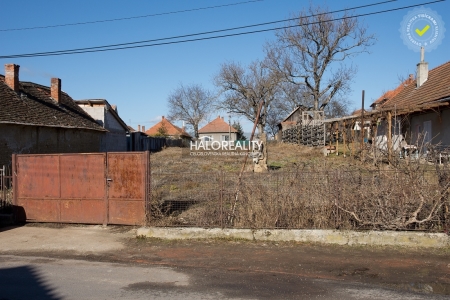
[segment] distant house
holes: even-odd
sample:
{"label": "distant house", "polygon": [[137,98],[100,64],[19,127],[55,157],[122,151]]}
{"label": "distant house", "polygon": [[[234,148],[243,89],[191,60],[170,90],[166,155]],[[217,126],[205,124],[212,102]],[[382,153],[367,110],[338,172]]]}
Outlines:
{"label": "distant house", "polygon": [[186,132],[184,127],[182,128],[178,127],[173,124],[163,116],[162,117],[161,121],[156,124],[146,131],[145,132],[147,135],[155,137],[165,137],[169,139],[177,140],[181,140],[181,141],[184,146],[188,146],[190,141],[191,141],[193,137]]}
{"label": "distant house", "polygon": [[5,64],[5,75],[0,75],[0,165],[11,163],[11,154],[16,153],[61,153],[100,152],[102,140],[107,131],[73,101],[69,95],[61,90],[61,80],[57,78],[52,78],[50,87],[30,82],[19,82],[19,65],[11,64]]}
{"label": "distant house", "polygon": [[[385,103],[392,99],[396,96],[407,86],[413,83],[414,83],[414,75],[410,74],[408,79],[404,81],[396,88],[392,90],[390,90],[386,92],[379,98],[370,105],[373,110],[375,110],[382,107]],[[360,109],[358,113],[361,113]],[[352,113],[355,114],[355,113],[356,112]]]}
{"label": "distant house", "polygon": [[275,137],[276,140],[281,141],[282,139],[282,132],[291,128],[299,124],[301,124],[302,120],[302,114],[306,109],[305,107],[300,105],[301,106],[298,106],[293,110],[277,125],[278,127],[278,132],[276,136]]}
{"label": "distant house", "polygon": [[117,106],[111,105],[104,99],[89,99],[85,100],[76,100],[75,102],[104,128],[108,130],[103,139],[102,138],[101,150],[102,152],[123,151],[127,151],[127,136],[129,129],[123,120],[118,116]]}
{"label": "distant house", "polygon": [[324,118],[324,111],[315,111],[310,108],[306,107],[302,105],[299,105],[291,112],[277,125],[278,131],[275,137],[276,140],[285,142],[290,143],[299,143],[300,139],[298,128],[304,126],[318,126],[322,125]]}
{"label": "distant house", "polygon": [[237,141],[237,135],[238,131],[233,127],[230,124],[226,123],[223,117],[218,116],[218,117],[200,129],[199,130],[199,139],[200,139],[206,142],[215,141]]}

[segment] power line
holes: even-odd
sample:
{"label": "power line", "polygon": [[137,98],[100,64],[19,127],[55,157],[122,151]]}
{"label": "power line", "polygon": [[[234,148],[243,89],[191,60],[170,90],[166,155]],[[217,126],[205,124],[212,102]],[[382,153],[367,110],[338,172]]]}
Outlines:
{"label": "power line", "polygon": [[182,10],[170,12],[159,13],[137,16],[127,17],[110,19],[93,21],[81,22],[70,23],[53,25],[41,26],[30,27],[16,28],[4,29],[0,29],[0,32],[15,31],[20,31],[42,29],[46,29],[50,28],[63,27],[83,25],[91,24],[112,22],[119,21],[136,19],[153,17],[167,15],[183,13],[204,10],[233,6],[251,3],[265,1],[263,0],[248,0],[250,1],[239,2],[227,4],[198,8]]}
{"label": "power line", "polygon": [[[191,34],[182,35],[156,39],[146,40],[133,42],[114,44],[107,45],[101,46],[79,48],[64,50],[42,52],[38,52],[30,54],[20,54],[23,55],[33,55],[35,56],[43,54],[64,53],[78,52],[80,51],[96,49],[109,48],[123,46],[140,44],[154,42],[158,42],[166,40],[185,38],[190,37],[202,35],[213,34],[222,32],[231,31],[274,24],[296,20],[296,18],[291,18],[275,21],[267,22],[243,26],[224,29]],[[330,14],[370,7],[398,1],[399,0],[388,0],[385,1],[354,7],[346,9],[336,10],[328,13]],[[314,14],[307,17],[319,16],[325,14],[324,12],[319,14]]]}
{"label": "power line", "polygon": [[[112,47],[108,46],[92,47],[91,50],[79,50],[77,49],[35,53],[27,54],[10,55],[6,56],[0,56],[0,59],[5,58],[22,58],[29,57],[50,56],[63,55],[87,53],[129,49],[158,46],[192,42],[208,40],[222,38],[245,35],[265,32],[296,27],[315,24],[320,22],[309,22],[311,23],[306,23],[280,27],[236,33],[215,36],[190,39],[178,41],[174,41],[142,45],[138,45],[103,49],[93,49],[96,48]],[[429,2],[390,9],[368,13],[338,18],[327,20],[327,22],[337,21],[352,18],[368,16],[402,10],[419,6],[441,2],[446,0],[437,0]],[[172,38],[158,39],[161,40],[174,39]],[[193,34],[189,36],[200,35],[198,34]],[[137,43],[144,43],[142,42],[134,42]],[[291,18],[286,20],[292,20]]]}

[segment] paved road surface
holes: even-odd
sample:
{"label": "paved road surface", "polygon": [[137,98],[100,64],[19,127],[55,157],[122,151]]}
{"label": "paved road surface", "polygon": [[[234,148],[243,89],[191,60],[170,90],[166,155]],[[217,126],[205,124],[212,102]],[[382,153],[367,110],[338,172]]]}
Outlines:
{"label": "paved road surface", "polygon": [[437,251],[382,248],[378,249],[301,244],[271,244],[236,241],[174,241],[135,239],[129,228],[111,227],[105,229],[98,226],[55,228],[27,226],[0,231],[0,300],[25,299],[254,299],[450,299],[450,256],[448,250]]}
{"label": "paved road surface", "polygon": [[441,297],[405,293],[364,284],[305,278],[296,275],[235,272],[225,272],[218,270],[209,270],[190,268],[170,268],[150,266],[138,266],[131,264],[123,264],[77,260],[56,259],[37,257],[23,257],[3,255],[0,258],[0,283],[1,299],[183,299],[325,299],[445,299]]}

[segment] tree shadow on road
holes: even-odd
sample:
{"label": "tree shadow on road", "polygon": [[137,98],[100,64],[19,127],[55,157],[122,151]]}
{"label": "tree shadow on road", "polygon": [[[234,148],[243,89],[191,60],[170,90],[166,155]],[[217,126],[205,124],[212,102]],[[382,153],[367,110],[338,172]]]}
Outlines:
{"label": "tree shadow on road", "polygon": [[17,299],[27,299],[58,300],[63,298],[56,295],[56,293],[53,288],[39,272],[37,268],[29,266],[18,266],[20,267],[0,268],[0,300]]}

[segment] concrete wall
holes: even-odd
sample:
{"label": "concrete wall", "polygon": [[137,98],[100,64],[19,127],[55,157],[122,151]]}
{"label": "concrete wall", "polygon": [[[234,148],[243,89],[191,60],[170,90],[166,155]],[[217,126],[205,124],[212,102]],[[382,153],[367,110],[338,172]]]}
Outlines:
{"label": "concrete wall", "polygon": [[81,108],[86,112],[98,123],[105,128],[105,109],[103,105],[96,105],[92,106],[85,104],[78,104],[80,107]]}
{"label": "concrete wall", "polygon": [[109,110],[105,110],[105,105],[94,105],[92,106],[84,104],[79,104],[80,107],[85,111],[93,118],[102,126],[109,131],[109,132],[104,135],[100,151],[105,152],[114,152],[127,151],[127,134],[126,130],[122,125]]}
{"label": "concrete wall", "polygon": [[42,127],[18,125],[0,124],[0,165],[9,165],[11,162],[11,157],[12,153],[23,154],[67,153],[76,153],[97,152],[101,151],[101,144],[102,138],[106,133],[90,130],[57,128],[55,127]]}
{"label": "concrete wall", "polygon": [[146,237],[168,239],[212,239],[216,238],[256,240],[261,241],[285,241],[308,242],[343,245],[359,245],[382,246],[409,247],[446,248],[450,247],[450,239],[446,233],[405,232],[403,231],[350,231],[328,230],[282,230],[262,229],[258,230],[250,229],[227,229],[213,228],[209,229],[199,228],[174,228],[142,227],[137,230],[137,236]]}
{"label": "concrete wall", "polygon": [[123,152],[127,151],[127,139],[126,132],[124,131],[122,132],[108,132],[104,134],[102,139],[100,151],[103,152]]}
{"label": "concrete wall", "polygon": [[418,132],[423,134],[426,127],[425,122],[430,121],[431,123],[431,132],[426,134],[431,138],[431,143],[435,145],[440,143],[445,146],[450,146],[450,110],[446,109],[439,112],[432,112],[421,114],[415,114],[410,117],[410,134],[412,143],[416,143],[417,141]]}
{"label": "concrete wall", "polygon": [[114,152],[127,151],[127,131],[122,125],[109,110],[105,111],[103,107],[104,113],[104,128],[109,131],[104,137],[102,144],[102,151],[107,152]]}

